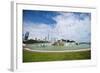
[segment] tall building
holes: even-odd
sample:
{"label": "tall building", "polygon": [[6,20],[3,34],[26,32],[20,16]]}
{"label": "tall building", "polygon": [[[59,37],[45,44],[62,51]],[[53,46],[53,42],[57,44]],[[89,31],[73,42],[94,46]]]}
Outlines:
{"label": "tall building", "polygon": [[25,38],[23,39],[28,40],[29,34],[29,32],[26,32],[25,34]]}
{"label": "tall building", "polygon": [[50,39],[49,34],[48,32],[48,34],[48,41],[50,41],[49,37]]}

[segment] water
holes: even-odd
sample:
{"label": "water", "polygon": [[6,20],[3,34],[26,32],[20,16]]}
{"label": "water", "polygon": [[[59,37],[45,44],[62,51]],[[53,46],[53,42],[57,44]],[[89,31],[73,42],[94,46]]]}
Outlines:
{"label": "water", "polygon": [[38,44],[27,44],[26,47],[31,49],[34,50],[48,51],[58,51],[71,50],[84,49],[90,48],[91,47],[90,44],[82,44],[78,45],[74,44],[69,44],[66,46],[54,46],[50,44],[46,43],[47,44],[40,43]]}

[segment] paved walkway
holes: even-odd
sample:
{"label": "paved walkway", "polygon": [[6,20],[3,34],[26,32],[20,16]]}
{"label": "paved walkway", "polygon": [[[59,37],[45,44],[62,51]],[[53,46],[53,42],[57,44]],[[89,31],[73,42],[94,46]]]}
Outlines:
{"label": "paved walkway", "polygon": [[87,51],[92,50],[90,48],[84,49],[71,50],[67,50],[57,51],[46,51],[42,50],[44,51],[40,50],[34,50],[27,48],[23,48],[26,50],[36,52],[74,52],[83,51]]}

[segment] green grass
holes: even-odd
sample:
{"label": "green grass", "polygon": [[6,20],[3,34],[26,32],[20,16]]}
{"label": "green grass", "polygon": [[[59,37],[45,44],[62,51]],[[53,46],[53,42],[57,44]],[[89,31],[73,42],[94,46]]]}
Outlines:
{"label": "green grass", "polygon": [[91,51],[87,51],[75,52],[57,52],[59,53],[55,52],[56,53],[52,52],[54,53],[48,52],[50,53],[44,52],[32,52],[27,50],[23,50],[23,62],[36,62],[49,61],[57,61],[70,60],[81,60],[90,59],[91,57]]}

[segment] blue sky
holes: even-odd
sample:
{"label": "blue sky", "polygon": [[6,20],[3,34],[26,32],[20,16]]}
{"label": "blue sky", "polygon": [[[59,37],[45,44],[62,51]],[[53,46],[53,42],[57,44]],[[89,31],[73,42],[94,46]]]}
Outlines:
{"label": "blue sky", "polygon": [[56,22],[56,21],[51,18],[54,17],[60,14],[56,12],[44,11],[36,11],[28,10],[24,10],[23,13],[23,21],[27,23],[31,23],[30,22],[34,23],[39,24],[39,25],[43,23],[44,24],[46,24],[52,26],[57,23]]}
{"label": "blue sky", "polygon": [[64,39],[68,40],[66,39],[72,40],[84,42],[90,42],[91,38],[91,15],[90,13],[71,12],[64,12],[44,11],[28,10],[23,10],[23,30],[24,28],[23,33],[27,32],[26,31],[30,32],[29,38],[32,38],[33,39],[37,37],[38,39],[42,39],[48,36],[49,33],[51,39],[55,38],[60,39]]}

